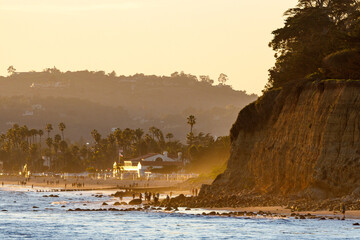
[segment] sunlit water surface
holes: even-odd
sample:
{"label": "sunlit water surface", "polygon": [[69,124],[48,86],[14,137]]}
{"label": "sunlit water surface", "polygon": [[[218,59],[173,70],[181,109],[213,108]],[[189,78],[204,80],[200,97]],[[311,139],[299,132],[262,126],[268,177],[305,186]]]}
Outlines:
{"label": "sunlit water surface", "polygon": [[[104,197],[100,199],[92,195],[100,192],[72,192],[50,193],[35,192],[31,189],[24,189],[8,186],[0,188],[0,239],[134,239],[251,239],[360,239],[360,227],[351,225],[357,220],[328,220],[324,221],[318,220],[275,219],[255,218],[250,219],[242,218],[211,216],[200,216],[194,215],[204,211],[200,209],[189,211],[180,208],[180,213],[148,212],[137,211],[125,212],[75,212],[66,210],[77,208],[89,208],[94,209],[112,207],[112,203],[119,200],[107,196],[113,192],[106,192]],[[42,197],[50,194],[58,194],[58,198]],[[108,202],[109,206],[101,206],[104,201]]]}

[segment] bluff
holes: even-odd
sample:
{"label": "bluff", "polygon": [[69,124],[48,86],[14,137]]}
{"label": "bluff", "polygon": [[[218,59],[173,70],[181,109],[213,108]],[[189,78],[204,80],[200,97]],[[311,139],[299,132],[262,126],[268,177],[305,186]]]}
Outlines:
{"label": "bluff", "polygon": [[255,193],[263,195],[308,197],[325,198],[347,195],[359,190],[360,182],[360,81],[347,81],[327,80],[315,82],[306,82],[294,87],[287,87],[266,92],[263,96],[240,111],[239,115],[230,132],[232,144],[230,157],[225,172],[217,177],[211,185],[203,185],[200,195],[213,194],[228,194]]}

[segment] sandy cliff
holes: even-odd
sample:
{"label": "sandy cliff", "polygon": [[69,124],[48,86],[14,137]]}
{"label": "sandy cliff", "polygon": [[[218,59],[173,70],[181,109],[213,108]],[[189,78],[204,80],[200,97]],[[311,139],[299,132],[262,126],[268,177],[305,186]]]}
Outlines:
{"label": "sandy cliff", "polygon": [[232,147],[231,154],[226,171],[217,177],[211,186],[203,186],[201,194],[223,192],[231,194],[251,191],[264,194],[268,193],[286,196],[308,196],[316,198],[325,198],[350,194],[360,186],[360,81],[343,81],[330,80],[314,83],[305,83],[300,86],[286,89],[270,91],[253,103],[244,108],[239,114],[237,119],[231,130]]}

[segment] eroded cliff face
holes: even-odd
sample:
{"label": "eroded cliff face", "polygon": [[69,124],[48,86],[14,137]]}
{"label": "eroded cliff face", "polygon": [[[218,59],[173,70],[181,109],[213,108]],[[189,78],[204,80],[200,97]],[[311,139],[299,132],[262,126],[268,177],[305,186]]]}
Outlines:
{"label": "eroded cliff face", "polygon": [[300,196],[313,195],[320,197],[329,197],[349,194],[360,185],[360,81],[336,81],[330,80],[316,83],[306,83],[301,86],[285,90],[276,90],[267,93],[257,101],[247,106],[240,112],[237,120],[231,130],[232,145],[231,154],[226,171],[217,177],[211,186],[203,187],[201,194],[222,192],[229,194],[238,194],[242,192],[253,191],[264,194],[269,193],[285,196],[296,195]]}

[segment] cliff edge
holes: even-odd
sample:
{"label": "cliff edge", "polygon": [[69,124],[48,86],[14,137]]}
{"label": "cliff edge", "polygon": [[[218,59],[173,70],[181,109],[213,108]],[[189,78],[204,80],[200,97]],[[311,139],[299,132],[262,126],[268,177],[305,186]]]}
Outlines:
{"label": "cliff edge", "polygon": [[257,100],[241,110],[230,132],[232,143],[231,153],[226,171],[217,177],[211,185],[203,185],[200,195],[213,194],[224,194],[228,195],[254,192],[260,194],[269,194],[281,196],[291,196],[319,198],[326,198],[347,195],[359,190],[360,184],[360,81],[347,81],[328,80],[324,81],[304,83],[298,86],[269,91]]}

